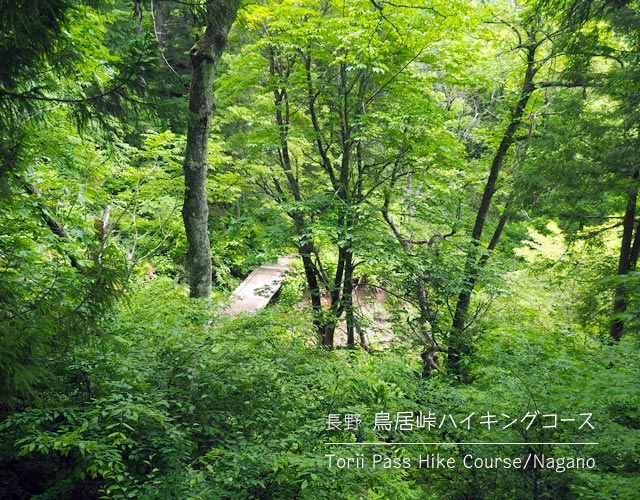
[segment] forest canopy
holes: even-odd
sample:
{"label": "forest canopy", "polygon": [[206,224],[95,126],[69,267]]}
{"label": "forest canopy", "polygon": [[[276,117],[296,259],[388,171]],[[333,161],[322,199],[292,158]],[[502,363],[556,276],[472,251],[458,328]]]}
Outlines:
{"label": "forest canopy", "polygon": [[[10,499],[492,499],[636,499],[640,484],[640,274],[636,267],[640,253],[640,3],[636,0],[424,1],[328,0],[179,0],[123,1],[3,0],[0,7],[0,497]],[[256,269],[286,262],[286,279],[265,309],[231,313],[235,290]]]}

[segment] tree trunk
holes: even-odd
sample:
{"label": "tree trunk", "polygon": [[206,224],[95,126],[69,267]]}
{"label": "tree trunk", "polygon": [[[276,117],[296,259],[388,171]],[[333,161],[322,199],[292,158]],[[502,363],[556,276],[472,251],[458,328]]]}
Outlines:
{"label": "tree trunk", "polygon": [[346,251],[343,247],[339,247],[338,254],[338,260],[332,286],[330,293],[330,303],[326,321],[325,335],[323,341],[323,345],[327,347],[333,347],[334,343],[335,331],[338,320],[342,313],[342,302],[341,298],[343,289],[342,288],[345,269],[346,257]]}
{"label": "tree trunk", "polygon": [[312,307],[313,319],[313,323],[319,339],[323,343],[326,331],[323,319],[323,310],[321,300],[321,292],[317,277],[317,270],[312,260],[313,244],[303,244],[299,246],[299,253],[302,259]]}
{"label": "tree trunk", "polygon": [[225,47],[228,32],[235,19],[240,2],[236,0],[208,0],[206,13],[207,23],[205,32],[190,50],[192,66],[192,76],[189,103],[189,118],[184,165],[185,187],[185,194],[182,212],[188,244],[187,265],[191,298],[211,298],[212,273],[211,254],[208,230],[207,178],[208,168],[208,141],[211,118],[214,106],[213,93],[216,67]]}
{"label": "tree trunk", "polygon": [[[635,242],[633,236],[635,221],[638,188],[636,184],[628,195],[627,204],[623,221],[623,233],[619,257],[619,261],[617,273],[618,277],[628,274],[635,266],[637,260],[638,248],[638,235],[636,231]],[[615,294],[613,312],[614,317],[610,324],[610,335],[614,341],[619,341],[622,336],[624,328],[624,320],[618,316],[625,312],[627,307],[626,298],[626,292],[624,284],[618,283],[615,290]],[[637,180],[637,171],[633,178]]]}
{"label": "tree trunk", "polygon": [[[298,204],[303,201],[299,180],[293,169],[288,143],[290,119],[290,110],[287,89],[284,85],[289,77],[291,61],[282,61],[273,51],[270,56],[270,76],[281,78],[283,87],[274,89],[273,94],[276,107],[275,117],[280,136],[279,161],[288,184],[289,190]],[[321,300],[321,292],[318,280],[319,273],[311,258],[315,252],[315,247],[311,233],[308,229],[305,214],[299,211],[293,210],[288,212],[289,217],[294,221],[296,232],[299,238],[298,252],[302,260],[312,307],[313,323],[320,342],[324,343],[326,329],[323,320],[323,312]],[[276,191],[283,201],[287,199],[279,181],[274,177],[274,183]]]}
{"label": "tree trunk", "polygon": [[347,347],[351,348],[355,348],[355,321],[353,299],[353,274],[354,270],[353,259],[353,254],[348,250],[346,254],[345,271],[342,299],[342,308],[345,312],[347,343]]}
{"label": "tree trunk", "polygon": [[[57,236],[62,240],[66,242],[71,242],[71,239],[61,223],[50,214],[54,212],[45,204],[41,204],[35,201],[34,205],[40,213],[44,221],[53,234]],[[24,178],[20,177],[25,190],[28,194],[33,195],[37,198],[41,198],[42,194],[37,187],[31,184]],[[78,270],[81,274],[86,275],[88,270],[79,262],[73,254],[68,254],[71,266]]]}
{"label": "tree trunk", "polygon": [[[535,54],[540,42],[535,42],[533,34],[530,34],[529,44],[527,48],[527,65],[518,100],[512,111],[510,121],[504,133],[500,144],[494,156],[474,225],[471,235],[472,245],[467,254],[464,272],[464,280],[458,299],[452,323],[452,330],[449,338],[448,353],[448,368],[454,374],[459,376],[459,364],[462,357],[468,350],[467,344],[468,340],[463,338],[471,299],[475,286],[479,268],[486,263],[486,259],[478,256],[478,251],[492,200],[496,190],[499,174],[507,154],[513,143],[515,134],[521,124],[528,101],[535,88],[534,79],[537,69]],[[504,222],[499,222],[496,232],[499,240],[506,218]]]}

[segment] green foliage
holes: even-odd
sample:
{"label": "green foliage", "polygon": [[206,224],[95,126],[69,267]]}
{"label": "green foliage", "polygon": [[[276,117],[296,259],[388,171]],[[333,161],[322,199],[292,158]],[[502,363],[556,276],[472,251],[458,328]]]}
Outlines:
{"label": "green foliage", "polygon": [[188,304],[172,282],[159,278],[135,285],[135,300],[121,307],[121,313],[113,320],[111,340],[80,347],[68,355],[71,362],[59,380],[67,386],[66,392],[49,395],[47,408],[33,408],[13,414],[2,423],[3,434],[15,444],[14,452],[5,448],[3,462],[24,460],[7,475],[16,483],[36,464],[44,472],[42,481],[24,494],[69,497],[75,491],[95,489],[92,497],[103,495],[107,498],[337,498],[356,498],[362,487],[387,497],[416,498],[396,473],[368,472],[345,481],[324,465],[326,414],[356,409],[370,414],[375,407],[401,408],[416,379],[399,355],[373,358],[365,353],[335,353],[308,350],[303,343],[309,327],[275,309],[267,315],[235,319],[212,318],[210,326],[202,328],[202,317],[208,311],[197,304]]}
{"label": "green foliage", "polygon": [[[231,35],[231,52],[219,67],[216,114],[209,140],[209,221],[216,287],[212,303],[190,301],[183,284],[186,246],[180,217],[189,49],[203,8],[178,2],[136,3],[138,18],[120,1],[94,5],[46,1],[4,8],[0,21],[0,168],[2,184],[0,219],[0,497],[20,499],[398,499],[493,500],[637,498],[640,437],[639,274],[636,268],[614,277],[620,244],[617,222],[637,187],[638,2],[570,1],[585,14],[572,36],[551,22],[549,36],[540,38],[538,83],[501,170],[487,228],[506,212],[511,222],[487,265],[488,252],[471,243],[468,236],[488,172],[521,86],[523,24],[534,22],[528,5],[431,1],[419,8],[367,1],[285,2],[249,5]],[[308,282],[298,259],[275,305],[255,315],[229,317],[222,311],[225,296],[255,266],[311,245],[311,259],[325,296],[346,286],[332,280],[347,260],[361,289],[386,291],[361,298],[384,317],[394,339],[372,350],[319,348],[305,294]],[[444,347],[471,251],[479,290],[470,306],[474,321],[461,338],[466,386],[433,369],[428,380],[420,378],[418,350],[432,337]],[[464,468],[462,458],[525,457],[532,453],[558,458],[593,458],[594,468]],[[412,429],[374,429],[373,417],[379,413],[449,416],[459,424]],[[614,292],[624,295],[625,337],[617,344],[606,343]],[[438,453],[458,460],[456,470],[416,467],[418,454]],[[359,428],[327,429],[329,415],[361,414]],[[548,427],[549,415],[570,418],[591,412],[593,428],[569,422]],[[372,453],[391,460],[413,460],[413,468],[370,467]],[[328,456],[368,458],[366,467],[329,467]],[[487,414],[519,420],[506,428],[477,424]],[[356,310],[357,324],[367,334],[379,326]],[[437,446],[401,446],[404,441],[450,443]],[[482,447],[471,442],[532,443]],[[476,417],[469,429],[459,423],[471,413]],[[538,417],[528,428],[523,416],[533,413]],[[591,53],[575,53],[578,40]],[[593,441],[594,445],[556,444]]]}
{"label": "green foliage", "polygon": [[[304,316],[293,316],[276,307],[256,316],[225,318],[212,313],[209,305],[186,301],[187,292],[165,278],[139,280],[131,287],[131,299],[106,326],[111,335],[67,352],[65,367],[50,384],[45,406],[34,406],[6,417],[1,425],[5,444],[2,450],[4,488],[14,488],[15,498],[70,498],[81,493],[86,498],[388,498],[467,498],[513,499],[546,498],[601,498],[608,491],[618,491],[618,498],[632,499],[637,482],[634,471],[640,428],[635,390],[639,381],[637,341],[631,340],[606,348],[566,328],[563,316],[550,308],[546,316],[526,298],[517,306],[522,313],[522,321],[496,314],[490,332],[483,336],[472,368],[475,383],[469,387],[456,386],[439,377],[424,382],[410,367],[406,352],[332,351],[309,349],[305,341],[313,335]],[[418,455],[434,452],[457,458],[459,465],[468,453],[475,457],[522,456],[535,452],[550,457],[594,457],[596,469],[558,471],[551,469],[442,469],[329,468],[327,455],[371,457],[374,452],[392,458],[418,460]],[[374,430],[371,420],[378,411],[393,414],[407,411],[451,415],[459,422],[471,413],[519,416],[539,411],[538,421],[528,429],[522,422],[505,429],[474,424],[469,430],[462,425],[440,429]],[[408,441],[598,442],[597,447],[548,445],[501,447],[456,446],[432,448],[366,447],[345,448],[324,443],[364,441]],[[582,418],[575,413],[593,413],[593,429],[576,430],[576,423],[565,423],[552,430],[544,427],[543,414]],[[358,429],[327,430],[328,415],[361,414],[364,422]],[[41,480],[25,484],[25,478],[37,468]],[[513,284],[514,290],[532,286],[521,278]]]}
{"label": "green foliage", "polygon": [[3,16],[0,22],[2,37],[0,45],[0,58],[4,61],[0,71],[0,80],[3,88],[12,88],[20,77],[35,73],[38,64],[44,62],[54,50],[57,40],[61,37],[68,11],[71,10],[71,3],[64,1],[53,0],[44,2],[28,2],[6,1],[2,3]]}
{"label": "green foliage", "polygon": [[110,240],[99,237],[94,223],[98,213],[95,187],[87,178],[99,162],[95,143],[79,144],[71,140],[62,145],[58,142],[69,129],[63,129],[56,133],[51,129],[49,134],[33,135],[29,144],[24,144],[25,155],[31,154],[31,165],[23,174],[12,178],[10,194],[0,209],[0,260],[3,270],[0,288],[2,306],[0,316],[0,336],[2,340],[0,390],[2,396],[28,393],[36,381],[46,373],[46,367],[40,362],[49,350],[63,350],[70,342],[96,332],[100,321],[108,313],[109,307],[122,287],[125,274],[120,249]]}

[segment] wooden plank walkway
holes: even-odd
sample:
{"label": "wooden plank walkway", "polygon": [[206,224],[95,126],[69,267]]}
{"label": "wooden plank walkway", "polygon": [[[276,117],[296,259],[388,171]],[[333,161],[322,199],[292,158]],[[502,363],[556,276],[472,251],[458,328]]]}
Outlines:
{"label": "wooden plank walkway", "polygon": [[293,257],[288,256],[284,257],[280,257],[276,265],[264,265],[254,270],[234,291],[231,297],[231,304],[227,310],[228,314],[235,315],[242,313],[254,312],[264,308],[280,288],[284,282],[285,276]]}

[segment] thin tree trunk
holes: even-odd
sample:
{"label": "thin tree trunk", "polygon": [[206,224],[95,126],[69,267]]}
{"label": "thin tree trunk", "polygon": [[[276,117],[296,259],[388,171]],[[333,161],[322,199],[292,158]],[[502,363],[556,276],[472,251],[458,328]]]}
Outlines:
{"label": "thin tree trunk", "polygon": [[217,64],[225,48],[228,32],[235,19],[240,2],[236,0],[208,0],[206,13],[207,21],[205,32],[190,50],[192,66],[192,76],[189,103],[189,118],[184,165],[185,187],[185,194],[182,212],[188,244],[187,263],[191,297],[211,299],[212,272],[211,253],[208,231],[208,219],[209,209],[207,200],[208,148],[209,129],[214,105],[213,95],[215,71]]}
{"label": "thin tree trunk", "polygon": [[354,269],[352,252],[346,252],[345,273],[342,298],[342,308],[345,312],[347,343],[347,347],[351,348],[355,348],[355,321],[353,301],[353,275]]}
{"label": "thin tree trunk", "polygon": [[[429,300],[427,292],[427,285],[425,275],[422,270],[418,270],[416,278],[416,285],[415,292],[418,308],[420,313],[417,319],[420,339],[424,342],[425,347],[421,353],[422,363],[422,378],[429,378],[434,370],[438,370],[439,364],[435,354],[443,351],[435,338],[435,332],[442,333],[440,332],[436,316],[429,305]],[[412,250],[410,240],[402,236],[388,213],[388,209],[390,202],[390,198],[386,197],[382,210],[383,217],[392,231],[396,239],[408,255],[412,255]],[[425,243],[430,245],[435,241],[435,237]]]}
{"label": "thin tree trunk", "polygon": [[[627,204],[623,221],[623,233],[619,257],[619,261],[617,273],[618,277],[628,274],[635,266],[637,258],[638,248],[638,234],[636,233],[635,242],[633,236],[635,221],[638,189],[635,185],[634,188],[628,195]],[[610,324],[610,335],[614,341],[619,341],[622,336],[624,328],[624,319],[618,317],[625,312],[627,307],[626,294],[625,286],[620,283],[616,285],[613,311],[614,317]]]}
{"label": "thin tree trunk", "polygon": [[[298,252],[301,257],[311,301],[313,316],[312,320],[320,342],[324,343],[326,331],[323,319],[323,312],[321,300],[321,292],[318,280],[319,272],[313,262],[312,257],[315,252],[315,247],[312,237],[308,234],[306,218],[304,214],[298,211],[292,211],[288,213],[294,223],[299,240]],[[275,116],[280,136],[279,160],[291,193],[298,203],[303,201],[299,180],[294,172],[289,151],[288,136],[290,120],[290,111],[287,87],[273,89],[274,101],[276,108]],[[283,79],[283,86],[290,74],[290,61],[282,61],[274,51],[270,58],[270,76],[277,76]],[[279,182],[274,180],[276,190],[284,201],[285,194]]]}
{"label": "thin tree trunk", "polygon": [[142,0],[134,0],[134,16],[136,23],[136,35],[142,35],[143,30],[142,29]]}
{"label": "thin tree trunk", "polygon": [[[498,178],[508,152],[515,140],[515,134],[521,124],[528,101],[535,89],[534,80],[537,69],[535,54],[540,42],[535,42],[530,34],[530,43],[527,47],[527,65],[518,100],[512,112],[510,121],[504,133],[500,144],[494,156],[474,225],[471,235],[472,241],[472,246],[468,251],[464,271],[464,279],[462,288],[459,293],[452,324],[452,330],[449,338],[448,353],[448,363],[450,371],[455,374],[459,374],[459,363],[467,348],[463,333],[466,327],[468,312],[476,282],[479,267],[484,264],[482,257],[478,258],[478,251],[493,197],[496,191]],[[502,223],[498,223],[498,227],[496,243],[500,236],[506,220]]]}
{"label": "thin tree trunk", "polygon": [[323,345],[327,347],[333,347],[334,343],[335,331],[338,319],[342,313],[342,301],[341,299],[343,290],[342,288],[345,270],[346,258],[346,250],[340,246],[338,253],[338,261],[333,282],[333,286],[330,295],[330,299],[329,312],[326,323],[325,336],[323,340]]}
{"label": "thin tree trunk", "polygon": [[[57,236],[62,240],[66,242],[72,242],[71,238],[60,222],[51,215],[53,211],[47,205],[36,202],[35,205],[44,221],[53,234]],[[41,198],[42,194],[38,189],[23,178],[21,178],[25,191],[37,198]],[[71,266],[78,270],[81,274],[86,275],[88,270],[78,261],[74,255],[70,254],[68,256]]]}
{"label": "thin tree trunk", "polygon": [[317,271],[311,257],[313,253],[313,244],[303,244],[299,246],[299,254],[301,255],[311,302],[313,315],[313,323],[319,339],[322,343],[326,330],[323,318],[323,312],[321,300],[321,293],[317,277]]}

